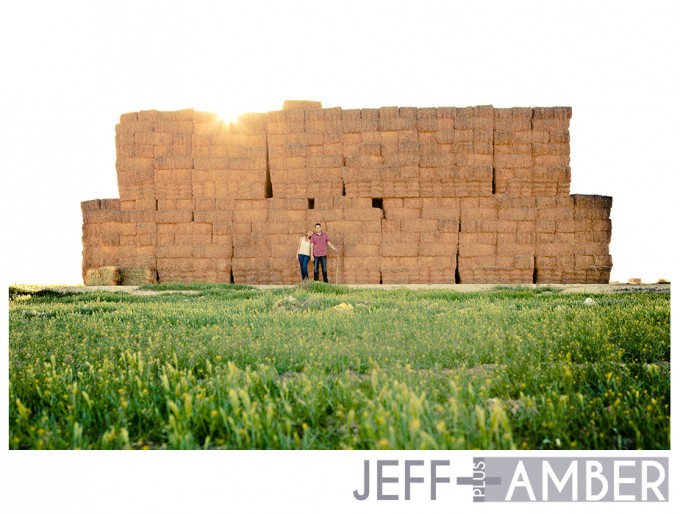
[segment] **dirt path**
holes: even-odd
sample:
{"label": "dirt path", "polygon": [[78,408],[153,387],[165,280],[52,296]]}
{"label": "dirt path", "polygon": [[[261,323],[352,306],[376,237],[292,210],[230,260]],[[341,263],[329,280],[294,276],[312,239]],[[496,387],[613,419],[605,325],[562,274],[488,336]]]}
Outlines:
{"label": "dirt path", "polygon": [[[365,288],[389,290],[399,289],[420,290],[448,290],[460,292],[476,292],[493,290],[499,287],[516,288],[542,288],[547,287],[567,293],[624,293],[648,291],[661,292],[670,292],[670,284],[540,284],[536,285],[530,284],[497,285],[493,284],[386,284],[382,285],[370,284],[349,284],[345,287],[358,288]],[[142,296],[146,295],[150,296],[155,295],[172,293],[181,294],[195,294],[199,291],[183,290],[165,291],[140,290],[138,286],[56,286],[49,289],[65,292],[90,292],[94,291],[121,292]],[[262,290],[278,288],[295,287],[291,285],[255,285],[254,287]]]}

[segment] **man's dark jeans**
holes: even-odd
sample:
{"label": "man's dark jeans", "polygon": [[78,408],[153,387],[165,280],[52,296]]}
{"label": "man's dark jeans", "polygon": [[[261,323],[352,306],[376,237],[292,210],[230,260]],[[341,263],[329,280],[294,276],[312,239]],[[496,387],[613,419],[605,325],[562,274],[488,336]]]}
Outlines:
{"label": "man's dark jeans", "polygon": [[317,281],[319,280],[319,262],[321,263],[323,278],[324,282],[328,283],[327,264],[327,256],[316,256],[314,259],[314,280]]}

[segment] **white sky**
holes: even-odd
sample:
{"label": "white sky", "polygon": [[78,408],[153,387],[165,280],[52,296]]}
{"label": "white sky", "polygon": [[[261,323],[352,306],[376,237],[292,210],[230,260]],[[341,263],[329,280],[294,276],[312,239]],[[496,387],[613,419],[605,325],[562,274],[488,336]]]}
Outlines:
{"label": "white sky", "polygon": [[2,267],[9,283],[81,283],[81,200],[117,197],[114,131],[120,114],[145,109],[174,110],[188,107],[222,113],[277,110],[285,99],[320,99],[325,107],[456,106],[491,104],[497,107],[572,105],[571,134],[572,193],[613,195],[612,280],[672,278],[674,191],[671,185],[679,171],[676,156],[679,112],[677,100],[679,2],[565,1],[308,1],[82,1],[15,1],[3,8],[0,35],[3,74],[0,117],[2,201],[7,264]]}

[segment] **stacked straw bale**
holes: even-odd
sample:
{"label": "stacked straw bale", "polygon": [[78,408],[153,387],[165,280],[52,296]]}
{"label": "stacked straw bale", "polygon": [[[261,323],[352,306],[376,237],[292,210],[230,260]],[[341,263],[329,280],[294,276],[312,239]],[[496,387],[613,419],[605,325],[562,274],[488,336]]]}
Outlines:
{"label": "stacked straw bale", "polygon": [[602,283],[608,281],[613,259],[609,253],[609,247],[612,227],[610,217],[612,202],[612,197],[589,195],[573,195],[574,203],[574,275],[572,281],[581,283]]}
{"label": "stacked straw bale", "polygon": [[383,283],[454,283],[459,232],[459,200],[454,198],[415,198],[408,197],[384,199],[385,217],[382,222],[383,238],[381,248],[382,266],[381,270]]}
{"label": "stacked straw bale", "polygon": [[[95,285],[113,285],[155,282],[156,266],[155,252],[156,248],[156,227],[153,222],[137,221],[145,216],[139,216],[137,211],[122,210],[122,202],[116,199],[86,201],[81,203],[83,218],[83,259],[82,266],[84,283]],[[113,275],[105,269],[113,267],[119,270],[117,275]],[[133,271],[144,269],[144,281]]]}
{"label": "stacked straw bale", "polygon": [[267,141],[271,184],[274,198],[314,197],[319,196],[341,196],[343,189],[343,171],[344,163],[342,151],[341,109],[302,109],[298,108],[290,110],[267,113]]}
{"label": "stacked straw bale", "polygon": [[493,162],[495,173],[494,181],[496,194],[516,196],[569,196],[570,177],[569,156],[570,149],[568,128],[571,115],[571,108],[563,107],[553,108],[511,108],[494,110],[493,146]]}

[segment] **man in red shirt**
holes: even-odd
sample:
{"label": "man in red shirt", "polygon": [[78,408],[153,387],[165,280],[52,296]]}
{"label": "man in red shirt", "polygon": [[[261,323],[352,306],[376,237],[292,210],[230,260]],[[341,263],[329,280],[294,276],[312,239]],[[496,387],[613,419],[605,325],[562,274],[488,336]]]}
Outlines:
{"label": "man in red shirt", "polygon": [[314,280],[319,281],[319,263],[321,263],[323,278],[324,282],[328,283],[327,264],[327,247],[329,247],[335,251],[338,252],[337,248],[332,243],[327,233],[323,232],[321,229],[321,224],[317,223],[315,226],[315,232],[311,235],[312,248],[312,252],[314,260]]}

